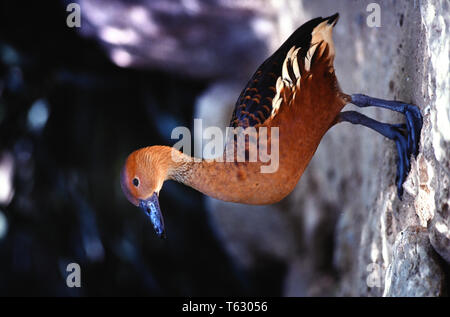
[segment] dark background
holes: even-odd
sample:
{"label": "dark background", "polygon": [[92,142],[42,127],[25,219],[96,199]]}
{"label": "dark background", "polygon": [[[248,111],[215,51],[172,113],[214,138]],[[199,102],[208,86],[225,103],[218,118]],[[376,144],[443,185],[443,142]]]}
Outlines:
{"label": "dark background", "polygon": [[[115,66],[96,42],[82,37],[73,29],[66,27],[65,4],[51,1],[1,1],[0,7],[0,156],[10,152],[14,161],[14,199],[6,206],[0,206],[0,210],[6,216],[7,232],[0,240],[0,295],[52,295],[65,296],[144,295],[280,295],[284,267],[268,259],[254,271],[244,271],[236,267],[224,250],[222,243],[209,224],[201,193],[172,182],[166,183],[160,197],[169,238],[165,242],[157,239],[148,220],[142,212],[127,202],[120,190],[119,173],[126,156],[135,149],[149,145],[174,143],[156,126],[168,118],[184,126],[192,126],[194,99],[208,86],[208,79],[200,80],[151,69],[128,69]],[[70,289],[66,285],[66,265],[72,262],[80,263],[82,287]],[[32,128],[29,121],[33,119],[30,109],[37,103],[47,105],[48,119],[41,128]]]}

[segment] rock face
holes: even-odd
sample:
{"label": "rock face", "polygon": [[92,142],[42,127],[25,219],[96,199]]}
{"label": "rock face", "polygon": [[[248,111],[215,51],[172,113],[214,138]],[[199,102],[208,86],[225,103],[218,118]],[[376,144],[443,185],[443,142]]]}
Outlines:
{"label": "rock face", "polygon": [[443,209],[438,212],[436,212],[432,220],[429,222],[428,229],[430,233],[430,241],[434,248],[442,257],[447,263],[450,263],[450,232],[449,228],[450,224],[449,209],[448,204],[443,205]]}
{"label": "rock face", "polygon": [[393,247],[392,260],[387,270],[385,278],[385,287],[383,296],[400,296],[404,297],[421,296],[442,296],[444,293],[444,277],[439,260],[429,241],[428,232],[424,229],[420,227],[409,227],[399,233]]}
{"label": "rock face", "polygon": [[[208,1],[208,8],[196,1],[175,1],[183,13],[186,36],[192,36],[194,42],[185,43],[171,33],[177,23],[164,23],[162,1],[143,1],[150,11],[135,11],[136,16],[151,14],[159,23],[149,47],[120,43],[107,36],[107,21],[89,34],[101,38],[114,60],[114,52],[121,49],[136,56],[136,65],[160,66],[192,76],[209,77],[216,80],[200,99],[196,115],[215,125],[221,122],[224,127],[237,97],[243,80],[237,73],[247,79],[268,52],[275,48],[297,27],[311,18],[330,15],[338,11],[341,16],[334,33],[336,51],[335,68],[342,90],[347,93],[361,93],[380,98],[406,101],[419,106],[424,116],[419,156],[412,160],[412,169],[404,186],[405,190],[403,202],[397,198],[395,189],[396,151],[394,143],[363,127],[344,124],[334,127],[324,138],[308,168],[293,193],[281,202],[271,206],[251,207],[206,199],[210,212],[210,222],[237,263],[245,268],[262,266],[265,258],[275,258],[286,267],[282,294],[289,296],[325,295],[350,296],[442,296],[445,290],[445,267],[450,261],[449,185],[450,179],[450,85],[449,81],[450,11],[448,0],[380,2],[381,27],[370,27],[366,20],[372,12],[364,1],[262,1],[230,1]],[[194,14],[200,19],[217,19],[217,23],[228,23],[231,33],[239,28],[242,38],[238,42],[224,34],[216,36],[214,28],[203,30],[195,24]],[[363,109],[363,113],[378,120],[392,123],[404,120],[401,115],[378,109]],[[79,2],[91,11],[91,15],[104,8],[100,1],[83,0]],[[169,41],[164,55],[155,56],[151,46],[161,42]],[[132,21],[123,18],[122,29],[132,25]],[[213,47],[211,43],[218,40],[222,48]],[[225,112],[217,103],[220,99],[221,106],[231,110]]]}

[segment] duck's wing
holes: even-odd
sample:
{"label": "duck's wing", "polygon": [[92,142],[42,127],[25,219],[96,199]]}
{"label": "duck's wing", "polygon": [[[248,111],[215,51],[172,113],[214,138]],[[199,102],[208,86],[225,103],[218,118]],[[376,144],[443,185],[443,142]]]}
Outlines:
{"label": "duck's wing", "polygon": [[325,51],[333,64],[334,48],[331,38],[331,30],[338,20],[339,15],[337,13],[329,17],[324,18],[320,17],[314,19],[307,22],[301,26],[285,41],[281,47],[260,66],[242,91],[236,103],[230,124],[231,127],[242,127],[244,128],[264,123],[267,119],[276,114],[282,103],[282,91],[285,87],[294,86],[299,81],[300,77],[310,71],[313,62],[317,55],[324,55]]}

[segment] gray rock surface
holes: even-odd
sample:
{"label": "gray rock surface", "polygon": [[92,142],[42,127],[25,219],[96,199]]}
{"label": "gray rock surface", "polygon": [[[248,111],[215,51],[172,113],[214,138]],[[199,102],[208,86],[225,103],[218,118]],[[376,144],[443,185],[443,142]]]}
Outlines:
{"label": "gray rock surface", "polygon": [[428,228],[430,235],[430,241],[434,248],[446,262],[450,263],[450,225],[449,208],[448,204],[443,204],[442,209],[437,211],[434,216],[429,223]]}
{"label": "gray rock surface", "polygon": [[409,227],[399,233],[393,247],[392,260],[387,270],[385,278],[385,287],[383,296],[409,297],[426,296],[442,296],[445,291],[444,275],[440,264],[440,260],[431,246],[426,229],[419,227]]}

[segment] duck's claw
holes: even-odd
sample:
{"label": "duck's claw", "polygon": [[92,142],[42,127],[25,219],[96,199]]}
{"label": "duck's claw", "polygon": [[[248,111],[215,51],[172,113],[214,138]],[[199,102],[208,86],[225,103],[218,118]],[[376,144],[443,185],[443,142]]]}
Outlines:
{"label": "duck's claw", "polygon": [[407,144],[407,139],[403,133],[397,128],[393,127],[395,138],[394,140],[396,144],[397,148],[398,155],[397,164],[397,174],[396,179],[397,191],[399,199],[402,200],[403,190],[402,186],[410,170],[410,162],[408,158],[409,156]]}
{"label": "duck's claw", "polygon": [[413,154],[415,158],[418,154],[420,136],[423,123],[423,119],[419,108],[413,105],[406,104],[404,113],[406,117],[406,121],[408,136],[408,147],[410,154]]}
{"label": "duck's claw", "polygon": [[419,149],[419,143],[423,120],[419,108],[413,105],[408,104],[404,104],[403,112],[406,118],[406,124],[398,124],[392,125],[392,132],[394,136],[394,140],[396,143],[398,153],[397,170],[396,184],[398,196],[401,201],[403,193],[403,184],[411,169],[410,160],[411,156],[417,157]]}
{"label": "duck's claw", "polygon": [[365,125],[377,131],[390,139],[395,140],[399,156],[397,164],[397,177],[396,182],[399,199],[401,199],[403,192],[402,186],[410,170],[410,159],[411,155],[417,156],[419,149],[419,143],[421,131],[423,123],[423,118],[419,108],[413,105],[397,101],[392,101],[375,98],[360,94],[353,94],[350,101],[358,107],[379,107],[389,109],[404,114],[406,118],[406,123],[390,125],[377,123],[370,120],[364,119],[360,122],[354,121],[350,117],[348,121]]}

